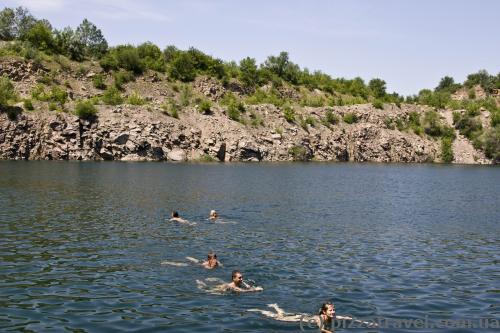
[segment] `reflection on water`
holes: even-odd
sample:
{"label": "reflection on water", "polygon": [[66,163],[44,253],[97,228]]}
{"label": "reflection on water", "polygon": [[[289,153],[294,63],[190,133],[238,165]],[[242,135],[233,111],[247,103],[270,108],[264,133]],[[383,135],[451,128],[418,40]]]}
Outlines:
{"label": "reflection on water", "polygon": [[[298,324],[278,322],[247,310],[275,303],[292,313],[315,313],[322,301],[334,299],[338,315],[349,314],[359,318],[385,317],[390,319],[417,318],[500,318],[500,168],[421,165],[321,164],[212,164],[116,163],[0,162],[0,260],[0,326],[1,330],[107,332],[111,331],[234,332],[298,332]],[[229,281],[233,269],[240,269],[245,277],[264,287],[264,293],[213,295],[197,288],[197,281]],[[209,251],[215,251],[225,267],[209,271],[187,262],[185,257],[205,258]],[[198,223],[192,226],[168,222],[171,210],[178,210],[185,219]],[[225,223],[212,223],[207,220],[210,209],[216,209]],[[447,332],[468,332],[472,330],[451,329]],[[402,331],[379,328],[379,332]],[[161,263],[185,263],[189,265],[170,265]]]}

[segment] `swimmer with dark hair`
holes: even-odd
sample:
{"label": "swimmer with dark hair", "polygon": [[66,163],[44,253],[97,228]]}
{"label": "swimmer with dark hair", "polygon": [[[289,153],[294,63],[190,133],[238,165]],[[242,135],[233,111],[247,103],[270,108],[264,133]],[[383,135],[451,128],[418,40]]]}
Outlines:
{"label": "swimmer with dark hair", "polygon": [[251,286],[244,282],[242,273],[240,271],[236,270],[232,272],[232,280],[230,283],[224,284],[219,286],[218,289],[222,291],[248,292],[264,291],[263,290],[263,288],[258,286],[257,287]]}
{"label": "swimmer with dark hair", "polygon": [[176,211],[172,211],[171,216],[171,217],[170,221],[175,222],[186,224],[188,224],[193,225],[197,223],[191,223],[188,221],[180,217],[178,212]]}
{"label": "swimmer with dark hair", "polygon": [[201,264],[204,268],[209,269],[213,269],[218,267],[222,267],[223,265],[218,261],[217,256],[215,253],[211,252],[207,255],[207,261],[206,261]]}

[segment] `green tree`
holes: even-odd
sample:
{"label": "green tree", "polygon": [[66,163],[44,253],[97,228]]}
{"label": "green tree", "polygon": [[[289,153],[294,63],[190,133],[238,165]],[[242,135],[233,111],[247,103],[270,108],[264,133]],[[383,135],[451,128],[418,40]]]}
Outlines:
{"label": "green tree", "polygon": [[6,74],[4,74],[0,79],[0,106],[4,106],[8,104],[8,101],[15,98],[15,92],[14,87],[12,83]]}
{"label": "green tree", "polygon": [[301,74],[300,67],[289,60],[289,56],[287,52],[283,51],[277,56],[269,56],[265,62],[263,68],[267,69],[282,79],[293,84],[298,84]]}
{"label": "green tree", "polygon": [[373,78],[375,79],[370,80],[368,86],[372,93],[375,98],[381,98],[385,96],[386,94],[386,83],[385,81],[378,78]]}
{"label": "green tree", "polygon": [[182,52],[171,62],[170,70],[169,72],[171,77],[178,80],[185,82],[193,81],[196,76],[196,70],[194,61],[190,55],[190,54]]}
{"label": "green tree", "polygon": [[70,27],[66,27],[62,30],[57,30],[54,32],[54,36],[56,47],[59,53],[63,54],[67,56],[73,60],[80,61],[84,59],[85,53],[85,46],[75,35],[74,31]]}
{"label": "green tree", "polygon": [[15,38],[24,40],[25,34],[34,26],[37,21],[26,8],[20,7],[15,8],[15,16],[13,33]]}
{"label": "green tree", "polygon": [[256,59],[248,57],[240,60],[240,78],[244,85],[248,87],[254,89],[257,85],[259,80],[259,76],[258,69],[256,63]]}
{"label": "green tree", "polygon": [[476,73],[471,74],[467,76],[467,79],[464,83],[465,86],[469,88],[473,87],[475,85],[479,84],[486,92],[491,93],[492,91],[495,87],[495,77],[491,76],[486,70],[481,70]]}
{"label": "green tree", "polygon": [[355,78],[349,82],[349,87],[346,92],[348,92],[354,96],[359,96],[363,98],[363,99],[367,99],[368,91],[363,79],[359,77],[357,77]]}
{"label": "green tree", "polygon": [[137,49],[139,56],[144,62],[147,68],[161,72],[165,72],[166,68],[166,64],[161,51],[159,47],[150,42],[146,42],[138,46]]}
{"label": "green tree", "polygon": [[49,51],[55,49],[55,41],[52,32],[47,25],[40,21],[37,21],[31,28],[31,29],[24,34],[24,40],[29,41],[32,45],[41,50]]}
{"label": "green tree", "polygon": [[102,34],[101,30],[99,29],[92,23],[85,18],[77,28],[75,32],[75,38],[77,39],[84,45],[85,55],[91,57],[101,58],[106,52],[108,48],[108,44]]}
{"label": "green tree", "polygon": [[283,52],[280,52],[279,56],[269,56],[265,62],[264,67],[268,69],[275,74],[280,77],[283,78],[285,73],[286,68],[289,62],[289,56],[287,52],[281,51]]}
{"label": "green tree", "polygon": [[4,40],[8,41],[12,40],[16,37],[15,34],[14,30],[15,22],[15,12],[13,9],[9,8],[4,8],[0,13],[0,40]]}
{"label": "green tree", "polygon": [[436,92],[443,91],[453,93],[461,87],[461,85],[456,83],[455,83],[453,78],[449,76],[444,76],[440,81],[438,85],[434,90]]}

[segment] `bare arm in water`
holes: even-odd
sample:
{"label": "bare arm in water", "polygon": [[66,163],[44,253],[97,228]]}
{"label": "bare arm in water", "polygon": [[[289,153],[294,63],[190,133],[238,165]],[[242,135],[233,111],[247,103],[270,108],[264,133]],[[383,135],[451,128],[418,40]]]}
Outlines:
{"label": "bare arm in water", "polygon": [[250,286],[243,282],[243,284],[241,287],[237,286],[232,282],[230,283],[219,286],[223,291],[227,291],[244,292],[250,292],[263,291],[263,288],[258,286],[256,287]]}

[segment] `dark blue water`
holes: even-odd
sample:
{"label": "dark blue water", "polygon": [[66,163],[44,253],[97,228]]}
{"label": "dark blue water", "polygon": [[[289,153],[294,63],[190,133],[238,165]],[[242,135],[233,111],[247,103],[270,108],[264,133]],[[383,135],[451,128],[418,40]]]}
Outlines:
{"label": "dark blue water", "polygon": [[[492,326],[500,317],[500,168],[490,167],[419,165],[333,164],[211,164],[23,162],[0,162],[0,330],[47,332],[118,332],[301,332],[299,324],[278,322],[247,310],[251,308],[267,309],[266,304],[277,303],[288,312],[315,313],[323,301],[335,301],[338,316],[347,314],[364,319],[379,317],[392,321],[387,325],[397,325],[397,320],[426,319],[431,321],[469,319],[477,326],[482,317]],[[214,295],[198,289],[195,281],[215,277],[229,282],[232,269],[240,269],[245,277],[264,287],[262,293]],[[187,262],[185,256],[204,258],[209,251],[215,251],[224,265],[222,269],[208,271],[194,265],[182,267],[162,265],[162,261]],[[169,223],[167,217],[174,208],[197,226]],[[235,224],[211,224],[206,219],[211,208],[218,210],[224,220]],[[439,332],[487,332],[495,329],[448,328]],[[369,331],[398,332],[402,329],[392,328]],[[305,327],[306,333],[318,331]],[[420,332],[434,331],[429,329],[413,330]]]}

